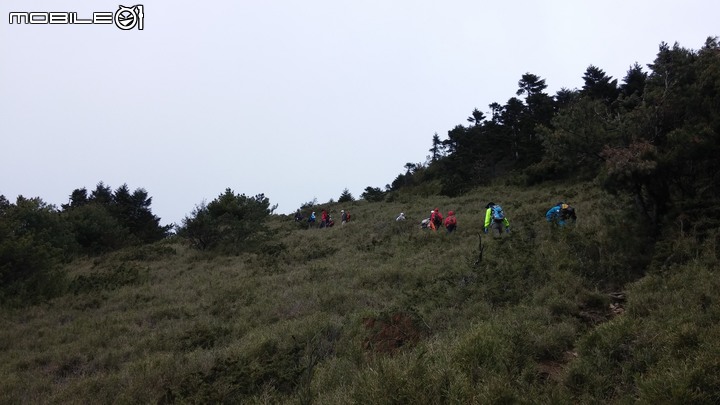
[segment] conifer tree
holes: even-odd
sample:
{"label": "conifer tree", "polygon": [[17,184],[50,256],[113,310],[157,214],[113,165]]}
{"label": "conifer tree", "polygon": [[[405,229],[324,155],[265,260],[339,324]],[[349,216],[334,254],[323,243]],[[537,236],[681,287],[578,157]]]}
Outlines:
{"label": "conifer tree", "polygon": [[355,199],[347,188],[345,188],[338,199],[339,204],[340,203],[351,202],[355,200]]}

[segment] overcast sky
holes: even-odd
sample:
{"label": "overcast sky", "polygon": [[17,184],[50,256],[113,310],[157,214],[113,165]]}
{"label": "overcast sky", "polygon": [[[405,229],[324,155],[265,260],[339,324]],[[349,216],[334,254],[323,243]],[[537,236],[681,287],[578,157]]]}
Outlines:
{"label": "overcast sky", "polygon": [[115,12],[118,1],[0,0],[0,46],[0,192],[13,202],[17,196],[38,197],[59,207],[77,187],[92,190],[100,180],[114,189],[125,183],[132,189],[144,187],[153,198],[152,210],[166,224],[179,221],[203,200],[211,201],[228,187],[247,195],[263,193],[286,214],[316,197],[320,203],[338,198],[345,187],[357,198],[367,186],[383,187],[401,173],[406,162],[425,162],[434,132],[445,139],[449,129],[465,121],[475,107],[489,115],[489,103],[504,103],[514,95],[521,75],[529,71],[545,79],[551,95],[562,87],[580,89],[585,68],[593,64],[620,81],[633,63],[651,64],[662,41],[698,50],[709,36],[720,36],[720,2],[715,0],[531,1],[328,0],[284,1],[137,1],[144,6],[144,29],[120,30],[114,25],[67,25],[9,24],[9,12],[77,12],[77,18],[88,18],[94,12]]}

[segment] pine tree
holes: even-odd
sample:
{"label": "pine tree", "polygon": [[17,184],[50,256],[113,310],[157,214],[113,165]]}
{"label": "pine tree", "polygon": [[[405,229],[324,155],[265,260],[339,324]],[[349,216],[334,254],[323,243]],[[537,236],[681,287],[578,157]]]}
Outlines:
{"label": "pine tree", "polygon": [[355,200],[355,199],[347,188],[345,188],[342,193],[338,199],[339,204],[340,203],[351,202]]}

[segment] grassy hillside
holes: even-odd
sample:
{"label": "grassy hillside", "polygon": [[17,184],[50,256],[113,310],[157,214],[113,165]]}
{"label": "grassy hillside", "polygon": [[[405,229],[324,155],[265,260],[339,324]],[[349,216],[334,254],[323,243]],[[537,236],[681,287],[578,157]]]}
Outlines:
{"label": "grassy hillside", "polygon": [[[279,235],[259,253],[223,257],[191,250],[174,239],[69,264],[68,293],[45,304],[16,310],[0,309],[0,403],[315,403],[319,404],[476,403],[585,403],[632,402],[720,403],[720,280],[718,276],[718,234],[699,242],[690,235],[668,238],[652,249],[629,201],[604,194],[591,184],[547,184],[530,189],[498,184],[458,198],[413,196],[412,189],[386,203],[356,202],[328,207],[337,221],[340,209],[350,210],[352,222],[327,229],[304,229],[287,216],[274,216],[269,223]],[[503,204],[511,222],[512,232],[498,239],[479,234],[487,201]],[[460,229],[452,235],[420,230],[417,224],[433,207],[456,211]],[[579,214],[576,226],[553,230],[544,220],[544,212],[559,199],[571,202]],[[402,224],[393,220],[401,210],[410,219]]]}

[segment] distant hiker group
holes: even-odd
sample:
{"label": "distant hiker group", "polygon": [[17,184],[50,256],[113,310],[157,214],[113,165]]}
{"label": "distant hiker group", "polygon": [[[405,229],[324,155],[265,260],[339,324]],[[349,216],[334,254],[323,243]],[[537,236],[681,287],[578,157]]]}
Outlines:
{"label": "distant hiker group", "polygon": [[[503,207],[499,204],[490,201],[485,207],[485,212],[483,224],[483,232],[498,237],[510,233],[510,222]],[[457,229],[458,223],[454,210],[449,210],[445,218],[437,207],[430,211],[429,216],[420,222],[420,228],[429,229],[435,232],[444,227],[447,233],[452,233]],[[575,222],[577,218],[574,207],[564,202],[558,202],[545,213],[546,221],[557,227],[562,227]],[[334,226],[334,221],[328,211],[323,209],[320,217],[319,228],[328,228]],[[309,228],[314,228],[317,220],[315,211],[312,211],[306,220]],[[350,213],[344,210],[340,211],[342,226],[350,221]],[[298,209],[295,214],[295,222],[303,223],[305,218]],[[407,217],[403,211],[395,218],[396,222],[406,221]]]}
{"label": "distant hiker group", "polygon": [[[483,224],[483,231],[486,235],[492,233],[495,237],[510,233],[510,222],[504,210],[501,205],[490,201],[485,207],[485,212]],[[423,229],[429,229],[435,231],[444,226],[448,233],[453,232],[457,227],[457,221],[454,210],[448,211],[447,216],[444,221],[440,209],[436,208],[430,211],[430,216],[422,220],[419,226]],[[545,213],[547,221],[556,226],[562,227],[569,223],[574,223],[577,219],[575,209],[567,203],[559,202]],[[406,219],[405,214],[401,212],[395,221],[401,221]]]}
{"label": "distant hiker group", "polygon": [[[333,227],[335,222],[327,210],[322,210],[319,224],[319,228],[326,228]],[[308,217],[307,221],[308,227],[312,228],[315,226],[317,219],[315,211],[312,211]],[[341,210],[341,224],[344,225],[350,221],[350,213],[345,211],[346,210]],[[294,218],[296,222],[303,222],[304,217],[300,210],[297,210]]]}
{"label": "distant hiker group", "polygon": [[[430,211],[430,215],[428,218],[421,220],[421,228],[426,229],[430,229],[436,231],[444,226],[447,232],[450,233],[456,229],[457,225],[457,220],[455,214],[452,210],[448,211],[447,216],[444,220],[439,208],[436,208]],[[405,218],[403,213],[401,214],[403,221]],[[397,218],[400,220],[400,217]]]}

